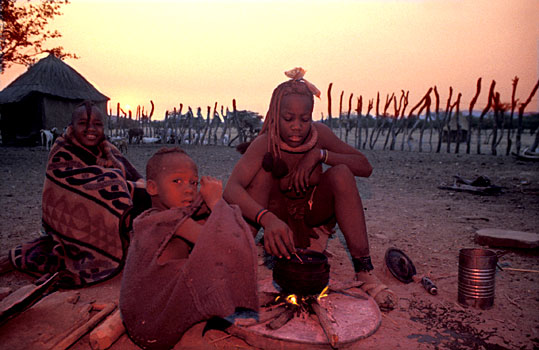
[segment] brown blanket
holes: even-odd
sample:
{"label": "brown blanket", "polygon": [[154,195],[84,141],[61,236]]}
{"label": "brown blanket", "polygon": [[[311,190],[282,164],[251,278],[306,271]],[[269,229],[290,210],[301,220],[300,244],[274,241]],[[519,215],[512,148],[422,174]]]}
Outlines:
{"label": "brown blanket", "polygon": [[258,311],[257,276],[257,256],[254,242],[250,229],[243,219],[239,207],[228,205],[225,201],[220,200],[209,217],[188,259],[171,260],[161,265],[156,260],[172,238],[177,228],[194,210],[176,208],[163,211],[152,209],[145,212],[134,221],[133,234],[122,279],[120,298],[120,310],[127,330],[132,340],[144,349],[164,349],[173,347],[180,339],[184,332],[194,324],[214,316],[225,317],[234,313],[237,306]]}

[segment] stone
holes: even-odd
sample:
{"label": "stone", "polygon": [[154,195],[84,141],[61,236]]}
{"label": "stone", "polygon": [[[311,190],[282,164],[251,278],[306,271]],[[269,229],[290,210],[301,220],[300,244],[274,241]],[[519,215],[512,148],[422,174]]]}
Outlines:
{"label": "stone", "polygon": [[539,233],[518,231],[494,228],[486,228],[484,229],[477,230],[474,239],[475,243],[492,247],[503,247],[527,249],[534,249],[539,248]]}

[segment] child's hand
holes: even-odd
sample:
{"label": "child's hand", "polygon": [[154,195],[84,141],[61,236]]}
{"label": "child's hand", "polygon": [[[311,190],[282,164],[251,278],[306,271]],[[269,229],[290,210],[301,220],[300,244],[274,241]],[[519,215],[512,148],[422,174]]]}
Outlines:
{"label": "child's hand", "polygon": [[208,176],[202,176],[200,183],[200,192],[205,202],[211,211],[213,208],[218,201],[218,200],[222,198],[222,194],[223,190],[222,181],[212,177]]}

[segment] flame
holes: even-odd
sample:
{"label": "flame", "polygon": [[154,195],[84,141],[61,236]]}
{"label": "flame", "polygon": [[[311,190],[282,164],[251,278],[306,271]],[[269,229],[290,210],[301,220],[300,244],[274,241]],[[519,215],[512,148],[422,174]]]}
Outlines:
{"label": "flame", "polygon": [[329,295],[326,293],[328,290],[329,286],[326,286],[321,292],[317,298],[317,300],[319,300],[324,297],[326,297]]}
{"label": "flame", "polygon": [[296,305],[299,305],[297,301],[297,296],[295,294],[291,294],[286,297],[286,301],[289,303]]}

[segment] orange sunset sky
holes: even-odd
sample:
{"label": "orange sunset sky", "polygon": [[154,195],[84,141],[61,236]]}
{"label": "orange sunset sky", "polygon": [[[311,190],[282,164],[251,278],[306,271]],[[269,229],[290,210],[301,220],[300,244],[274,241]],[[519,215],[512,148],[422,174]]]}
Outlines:
{"label": "orange sunset sky", "polygon": [[[322,99],[316,102],[313,118],[319,119],[321,114],[327,115],[327,87],[333,81],[333,116],[338,114],[340,92],[345,91],[344,105],[347,110],[349,94],[363,95],[364,101],[374,98],[379,91],[383,102],[387,94],[410,90],[409,106],[416,104],[431,86],[437,85],[444,107],[450,86],[463,94],[461,108],[466,110],[475,92],[477,78],[483,77],[482,92],[475,109],[483,109],[490,83],[494,79],[503,101],[510,101],[512,79],[517,75],[520,79],[516,95],[521,101],[527,98],[539,76],[539,0],[469,0],[331,1],[327,0],[243,1],[210,0],[202,1],[168,1],[72,0],[62,8],[63,15],[51,22],[49,29],[58,29],[64,37],[50,42],[80,56],[79,60],[67,59],[68,63],[111,99],[109,105],[115,113],[118,101],[125,109],[128,104],[135,113],[137,104],[149,108],[151,99],[156,104],[154,119],[164,119],[164,112],[180,105],[205,108],[217,104],[231,107],[235,97],[239,109],[247,109],[265,115],[273,88],[286,79],[283,72],[296,66],[303,66],[307,71],[306,77],[322,91]],[[0,76],[1,90],[26,69],[20,66],[14,66]],[[537,93],[526,111],[538,111],[539,105]]]}

